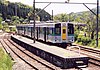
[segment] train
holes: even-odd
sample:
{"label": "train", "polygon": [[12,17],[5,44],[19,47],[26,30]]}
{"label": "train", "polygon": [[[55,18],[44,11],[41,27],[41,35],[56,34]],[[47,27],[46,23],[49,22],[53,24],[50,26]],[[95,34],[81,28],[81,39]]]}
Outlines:
{"label": "train", "polygon": [[[62,46],[64,48],[66,48],[67,45],[72,45],[72,44],[74,41],[74,24],[71,22],[36,22],[35,25],[35,38],[38,40],[42,40],[42,41],[51,43]],[[17,34],[26,36],[32,38],[34,38],[33,34],[34,36],[34,25],[32,24],[20,24],[16,26],[17,30]]]}

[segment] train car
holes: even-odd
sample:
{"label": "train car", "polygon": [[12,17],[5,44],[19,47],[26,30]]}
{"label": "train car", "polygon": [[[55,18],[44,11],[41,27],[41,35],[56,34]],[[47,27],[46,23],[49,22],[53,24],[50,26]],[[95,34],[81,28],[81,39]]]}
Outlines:
{"label": "train car", "polygon": [[[69,44],[70,46],[72,42],[73,44],[74,40],[74,27],[73,23],[69,22],[56,22],[58,23],[50,22],[46,23],[48,22],[41,22],[43,23],[36,24],[35,31],[35,37],[37,40],[41,40],[45,42],[48,42],[56,44],[61,45],[64,47],[65,47]],[[21,27],[22,29],[22,30],[24,34],[22,35],[25,35],[29,37],[33,38],[33,33],[34,35],[33,28],[33,24],[25,24],[21,25],[17,25],[17,30],[19,35],[21,33],[20,30]]]}

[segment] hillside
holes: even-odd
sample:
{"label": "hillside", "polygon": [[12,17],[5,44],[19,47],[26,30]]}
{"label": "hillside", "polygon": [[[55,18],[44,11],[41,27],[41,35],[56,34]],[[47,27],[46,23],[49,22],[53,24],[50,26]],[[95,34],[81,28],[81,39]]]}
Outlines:
{"label": "hillside", "polygon": [[[78,12],[74,14],[80,15],[84,13],[93,13],[90,11],[81,11],[83,12]],[[90,9],[95,13],[97,13],[97,8],[92,8],[94,9]],[[99,15],[100,13],[100,6],[99,8]]]}
{"label": "hillside", "polygon": [[[16,16],[16,15],[20,18],[22,18],[27,19],[25,18],[33,19],[33,17],[29,15],[32,15],[32,7],[31,7],[27,5],[25,5],[19,2],[20,3],[15,2],[17,3],[13,3],[8,1],[3,0],[5,1],[0,0],[0,14],[1,12],[0,16],[3,17],[4,20],[9,19],[11,19],[12,16]],[[43,11],[38,14],[38,15],[40,18],[40,20],[49,20],[50,18],[50,14],[44,10]],[[42,9],[36,8],[36,13],[40,11]],[[45,19],[42,19],[43,18]]]}

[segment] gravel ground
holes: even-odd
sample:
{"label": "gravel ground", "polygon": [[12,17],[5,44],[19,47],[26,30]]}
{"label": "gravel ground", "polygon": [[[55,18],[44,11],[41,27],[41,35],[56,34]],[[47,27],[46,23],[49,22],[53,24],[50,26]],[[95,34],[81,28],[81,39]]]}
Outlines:
{"label": "gravel ground", "polygon": [[100,67],[98,66],[92,65],[94,64],[89,64],[88,69],[89,70],[100,70]]}
{"label": "gravel ground", "polygon": [[[14,61],[14,66],[13,64],[12,70],[36,70],[34,69],[28,65],[23,61],[15,56]],[[0,34],[0,39],[4,38],[2,37],[4,36]],[[1,42],[0,44],[0,48],[2,48]],[[12,53],[11,52],[11,54],[12,54]]]}
{"label": "gravel ground", "polygon": [[36,70],[34,69],[29,66],[23,61],[18,58],[14,65],[13,66],[13,70]]}

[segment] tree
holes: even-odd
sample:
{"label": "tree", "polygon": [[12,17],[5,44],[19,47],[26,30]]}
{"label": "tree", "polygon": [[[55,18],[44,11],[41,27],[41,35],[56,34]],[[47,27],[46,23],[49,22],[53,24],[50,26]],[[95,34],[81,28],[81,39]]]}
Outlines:
{"label": "tree", "polygon": [[0,0],[0,3],[3,3],[7,0]]}
{"label": "tree", "polygon": [[12,23],[12,25],[15,25],[20,24],[20,21],[18,20],[14,20]]}
{"label": "tree", "polygon": [[9,31],[9,28],[8,23],[4,23],[3,26],[3,30],[5,31]]}
{"label": "tree", "polygon": [[14,21],[15,20],[19,20],[19,17],[17,16],[12,16],[11,20]]}
{"label": "tree", "polygon": [[87,31],[86,29],[87,33],[89,33],[90,38],[93,39],[94,39],[94,34],[96,30],[96,16],[90,14],[89,18],[88,16],[87,25]]}
{"label": "tree", "polygon": [[0,12],[0,17],[2,17],[2,14]]}
{"label": "tree", "polygon": [[57,20],[63,22],[67,22],[68,20],[68,15],[66,14],[59,14],[55,16],[54,15],[54,20]]}
{"label": "tree", "polygon": [[[0,0],[0,13],[1,13],[4,20],[9,19],[11,19],[12,16],[19,16],[17,17],[27,19],[28,15],[29,12],[33,12],[33,8],[27,5],[25,5],[19,2],[17,3],[18,2],[14,3],[4,0]],[[44,10],[41,11],[41,12],[37,14],[37,19],[39,16],[41,22],[43,20],[46,21],[51,19],[51,15],[47,12]],[[36,13],[40,11],[41,9],[36,8]],[[31,16],[30,20],[32,18]]]}

